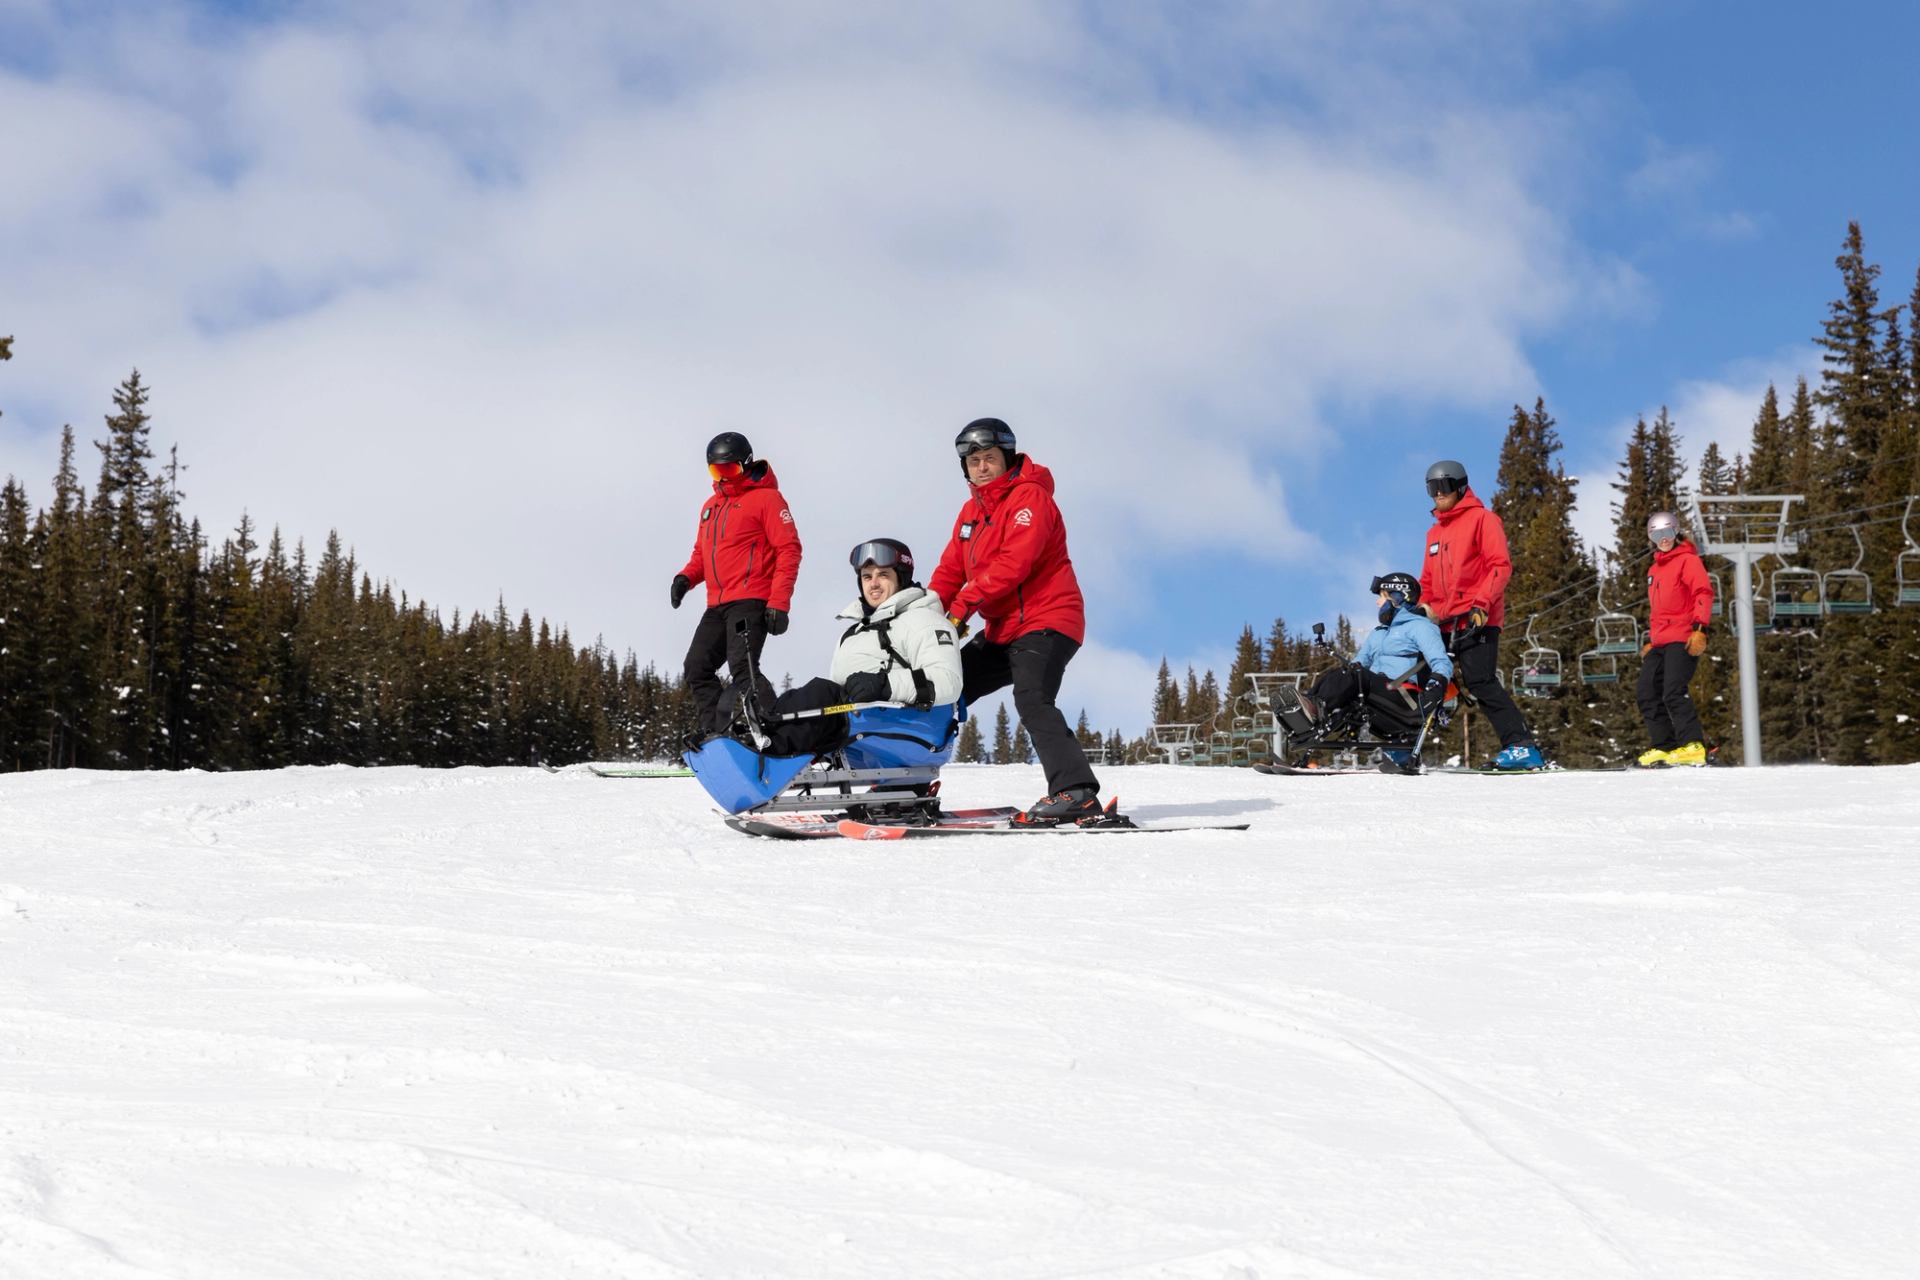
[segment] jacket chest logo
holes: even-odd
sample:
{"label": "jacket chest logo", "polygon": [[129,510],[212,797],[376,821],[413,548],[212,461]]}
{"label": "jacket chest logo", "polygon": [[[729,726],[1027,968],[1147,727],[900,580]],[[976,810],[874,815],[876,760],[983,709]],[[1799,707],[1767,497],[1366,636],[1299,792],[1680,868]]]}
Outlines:
{"label": "jacket chest logo", "polygon": [[1442,545],[1438,542],[1434,542],[1429,545],[1428,552],[1430,556],[1438,555]]}
{"label": "jacket chest logo", "polygon": [[1014,524],[1018,526],[1031,526],[1033,518],[1031,508],[1023,508],[1014,515]]}

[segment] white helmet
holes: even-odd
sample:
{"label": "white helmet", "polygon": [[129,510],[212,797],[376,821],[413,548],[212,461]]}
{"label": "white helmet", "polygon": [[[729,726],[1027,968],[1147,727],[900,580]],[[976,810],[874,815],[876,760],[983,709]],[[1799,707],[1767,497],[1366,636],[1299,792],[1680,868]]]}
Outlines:
{"label": "white helmet", "polygon": [[1679,539],[1681,531],[1680,520],[1675,513],[1667,511],[1656,511],[1647,520],[1647,535],[1650,541],[1656,543],[1665,538]]}

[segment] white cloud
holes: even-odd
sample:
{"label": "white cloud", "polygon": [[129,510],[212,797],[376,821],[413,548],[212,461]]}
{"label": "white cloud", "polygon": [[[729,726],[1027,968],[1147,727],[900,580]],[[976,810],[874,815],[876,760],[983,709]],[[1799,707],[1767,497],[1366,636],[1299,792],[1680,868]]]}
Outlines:
{"label": "white cloud", "polygon": [[[934,12],[895,5],[518,8],[449,2],[400,8],[343,3],[299,19],[215,30],[183,8],[105,10],[85,29],[48,30],[52,71],[0,74],[0,110],[48,124],[0,137],[0,237],[15,361],[0,463],[43,497],[60,419],[91,435],[112,385],[137,363],[155,388],[156,444],[180,443],[192,505],[210,528],[231,527],[243,509],[314,544],[338,526],[372,571],[445,608],[523,607],[675,667],[692,619],[662,607],[705,486],[699,448],[717,430],[744,429],[779,469],[810,551],[788,650],[830,644],[845,546],[884,531],[935,554],[965,493],[947,442],[974,415],[1000,414],[1056,473],[1086,589],[1123,631],[1140,571],[1225,547],[1279,564],[1326,553],[1290,516],[1280,463],[1326,444],[1321,405],[1385,399],[1475,404],[1531,381],[1523,345],[1582,292],[1618,282],[1618,264],[1586,263],[1528,177],[1548,140],[1466,91],[1467,73],[1495,55],[1444,5],[1401,10],[1376,45],[1341,6],[1229,9],[1202,25],[1171,9],[1090,30],[1063,8],[1008,3]],[[1514,23],[1552,22],[1537,5],[1514,4]],[[1258,75],[1284,83],[1269,100],[1247,92]]]}

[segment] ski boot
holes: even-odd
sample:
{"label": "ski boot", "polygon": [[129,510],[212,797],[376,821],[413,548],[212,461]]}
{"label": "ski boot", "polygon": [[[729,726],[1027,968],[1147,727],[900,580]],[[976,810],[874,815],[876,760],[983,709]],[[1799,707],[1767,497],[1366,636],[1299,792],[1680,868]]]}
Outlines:
{"label": "ski boot", "polygon": [[1072,825],[1087,827],[1112,826],[1132,826],[1131,820],[1117,812],[1117,798],[1102,808],[1095,788],[1083,786],[1063,790],[1047,796],[1013,819],[1015,825],[1037,827]]}
{"label": "ski boot", "polygon": [[1530,743],[1519,743],[1504,748],[1494,757],[1494,768],[1505,771],[1538,771],[1546,768],[1545,759],[1537,746]]}
{"label": "ski boot", "polygon": [[1658,748],[1652,748],[1640,755],[1635,762],[1635,767],[1643,769],[1652,769],[1669,767],[1669,751]]}
{"label": "ski boot", "polygon": [[1707,751],[1702,743],[1697,741],[1688,743],[1666,754],[1666,763],[1668,767],[1704,767],[1709,763]]}

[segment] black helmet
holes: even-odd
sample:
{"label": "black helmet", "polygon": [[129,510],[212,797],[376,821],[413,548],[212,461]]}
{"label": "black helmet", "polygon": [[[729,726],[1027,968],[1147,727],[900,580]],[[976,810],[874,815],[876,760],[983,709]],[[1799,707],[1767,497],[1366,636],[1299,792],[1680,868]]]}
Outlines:
{"label": "black helmet", "polygon": [[720,464],[736,464],[744,468],[754,462],[752,446],[745,436],[736,432],[723,432],[712,439],[707,446],[706,459],[709,466]]}
{"label": "black helmet", "polygon": [[1453,460],[1442,460],[1433,464],[1426,472],[1426,487],[1429,495],[1435,497],[1465,489],[1468,484],[1468,477],[1464,464]]}
{"label": "black helmet", "polygon": [[967,424],[955,438],[955,446],[963,473],[966,474],[966,460],[970,455],[983,449],[997,447],[1004,451],[1006,461],[1010,467],[1017,447],[1014,432],[1002,419],[988,417],[977,419]]}
{"label": "black helmet", "polygon": [[1369,590],[1375,594],[1385,593],[1401,597],[1396,603],[1405,607],[1417,606],[1422,595],[1418,578],[1404,572],[1393,572],[1373,579]]}
{"label": "black helmet", "polygon": [[848,561],[857,573],[868,564],[894,570],[898,588],[903,589],[914,581],[914,560],[911,551],[904,542],[890,538],[881,538],[863,542],[854,547]]}

